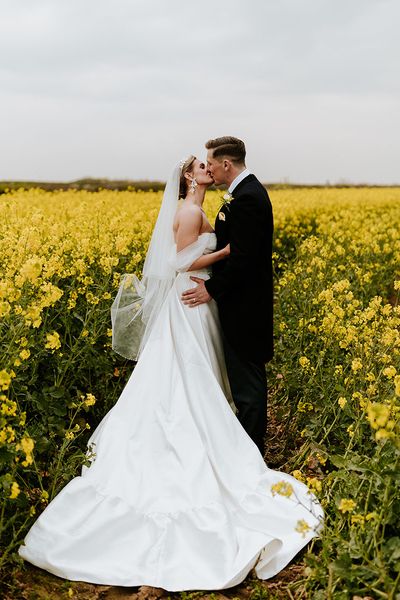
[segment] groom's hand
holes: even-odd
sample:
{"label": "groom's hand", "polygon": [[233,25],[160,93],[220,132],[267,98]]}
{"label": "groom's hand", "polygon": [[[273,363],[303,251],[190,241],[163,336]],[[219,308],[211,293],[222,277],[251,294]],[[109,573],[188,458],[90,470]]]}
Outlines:
{"label": "groom's hand", "polygon": [[203,303],[209,302],[212,298],[208,292],[206,288],[204,283],[204,279],[193,276],[189,278],[199,284],[194,288],[189,289],[183,292],[181,298],[183,303],[191,307],[197,306]]}

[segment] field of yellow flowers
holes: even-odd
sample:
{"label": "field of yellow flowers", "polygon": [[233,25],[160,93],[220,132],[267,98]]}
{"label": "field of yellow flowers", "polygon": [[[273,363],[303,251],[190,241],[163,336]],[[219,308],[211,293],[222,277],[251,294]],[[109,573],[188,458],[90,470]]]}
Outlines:
{"label": "field of yellow flowers", "polygon": [[[279,466],[307,483],[319,497],[326,511],[326,525],[321,539],[315,540],[299,559],[303,566],[301,578],[292,585],[291,597],[346,600],[355,594],[394,600],[399,597],[400,569],[399,498],[400,326],[400,188],[365,188],[351,189],[318,188],[271,191],[275,220],[274,264],[275,272],[275,318],[276,356],[267,366],[275,421],[283,428],[287,459]],[[116,401],[134,365],[111,351],[110,307],[122,273],[140,273],[161,200],[162,192],[114,191],[85,192],[76,190],[47,192],[38,189],[18,190],[0,195],[0,257],[1,269],[0,292],[0,494],[1,568],[8,571],[21,565],[16,551],[32,521],[87,460],[85,444],[91,430]],[[221,202],[222,192],[214,191],[207,194],[206,207],[211,223]],[[290,488],[274,490],[290,496]]]}

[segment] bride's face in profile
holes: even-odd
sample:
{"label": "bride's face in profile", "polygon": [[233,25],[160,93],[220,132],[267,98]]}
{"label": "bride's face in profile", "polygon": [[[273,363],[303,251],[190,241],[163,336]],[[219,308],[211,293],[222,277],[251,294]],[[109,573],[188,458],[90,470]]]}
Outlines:
{"label": "bride's face in profile", "polygon": [[214,183],[212,178],[208,171],[206,163],[196,158],[193,164],[193,168],[189,176],[189,180],[195,178],[198,185],[209,186]]}

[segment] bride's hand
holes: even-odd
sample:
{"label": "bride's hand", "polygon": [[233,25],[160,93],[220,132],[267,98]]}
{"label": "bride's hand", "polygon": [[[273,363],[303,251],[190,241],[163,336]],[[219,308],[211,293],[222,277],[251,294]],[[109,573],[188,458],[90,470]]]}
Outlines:
{"label": "bride's hand", "polygon": [[226,257],[230,255],[230,244],[227,244],[222,250],[223,256]]}

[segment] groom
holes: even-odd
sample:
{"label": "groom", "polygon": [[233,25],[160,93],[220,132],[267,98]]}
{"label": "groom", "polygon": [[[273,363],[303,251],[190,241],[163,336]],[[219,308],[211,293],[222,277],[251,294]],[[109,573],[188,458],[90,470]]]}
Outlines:
{"label": "groom", "polygon": [[273,216],[271,203],[267,191],[254,175],[245,166],[245,144],[236,137],[226,136],[207,141],[207,167],[216,185],[228,184],[228,197],[217,215],[215,226],[218,251],[230,243],[230,255],[225,259],[213,264],[212,275],[207,281],[191,276],[199,285],[182,293],[182,301],[192,307],[216,299],[221,325],[226,365],[234,402],[237,408],[239,421],[264,456],[264,440],[267,422],[267,386],[265,364],[273,358],[273,284],[272,259]]}

